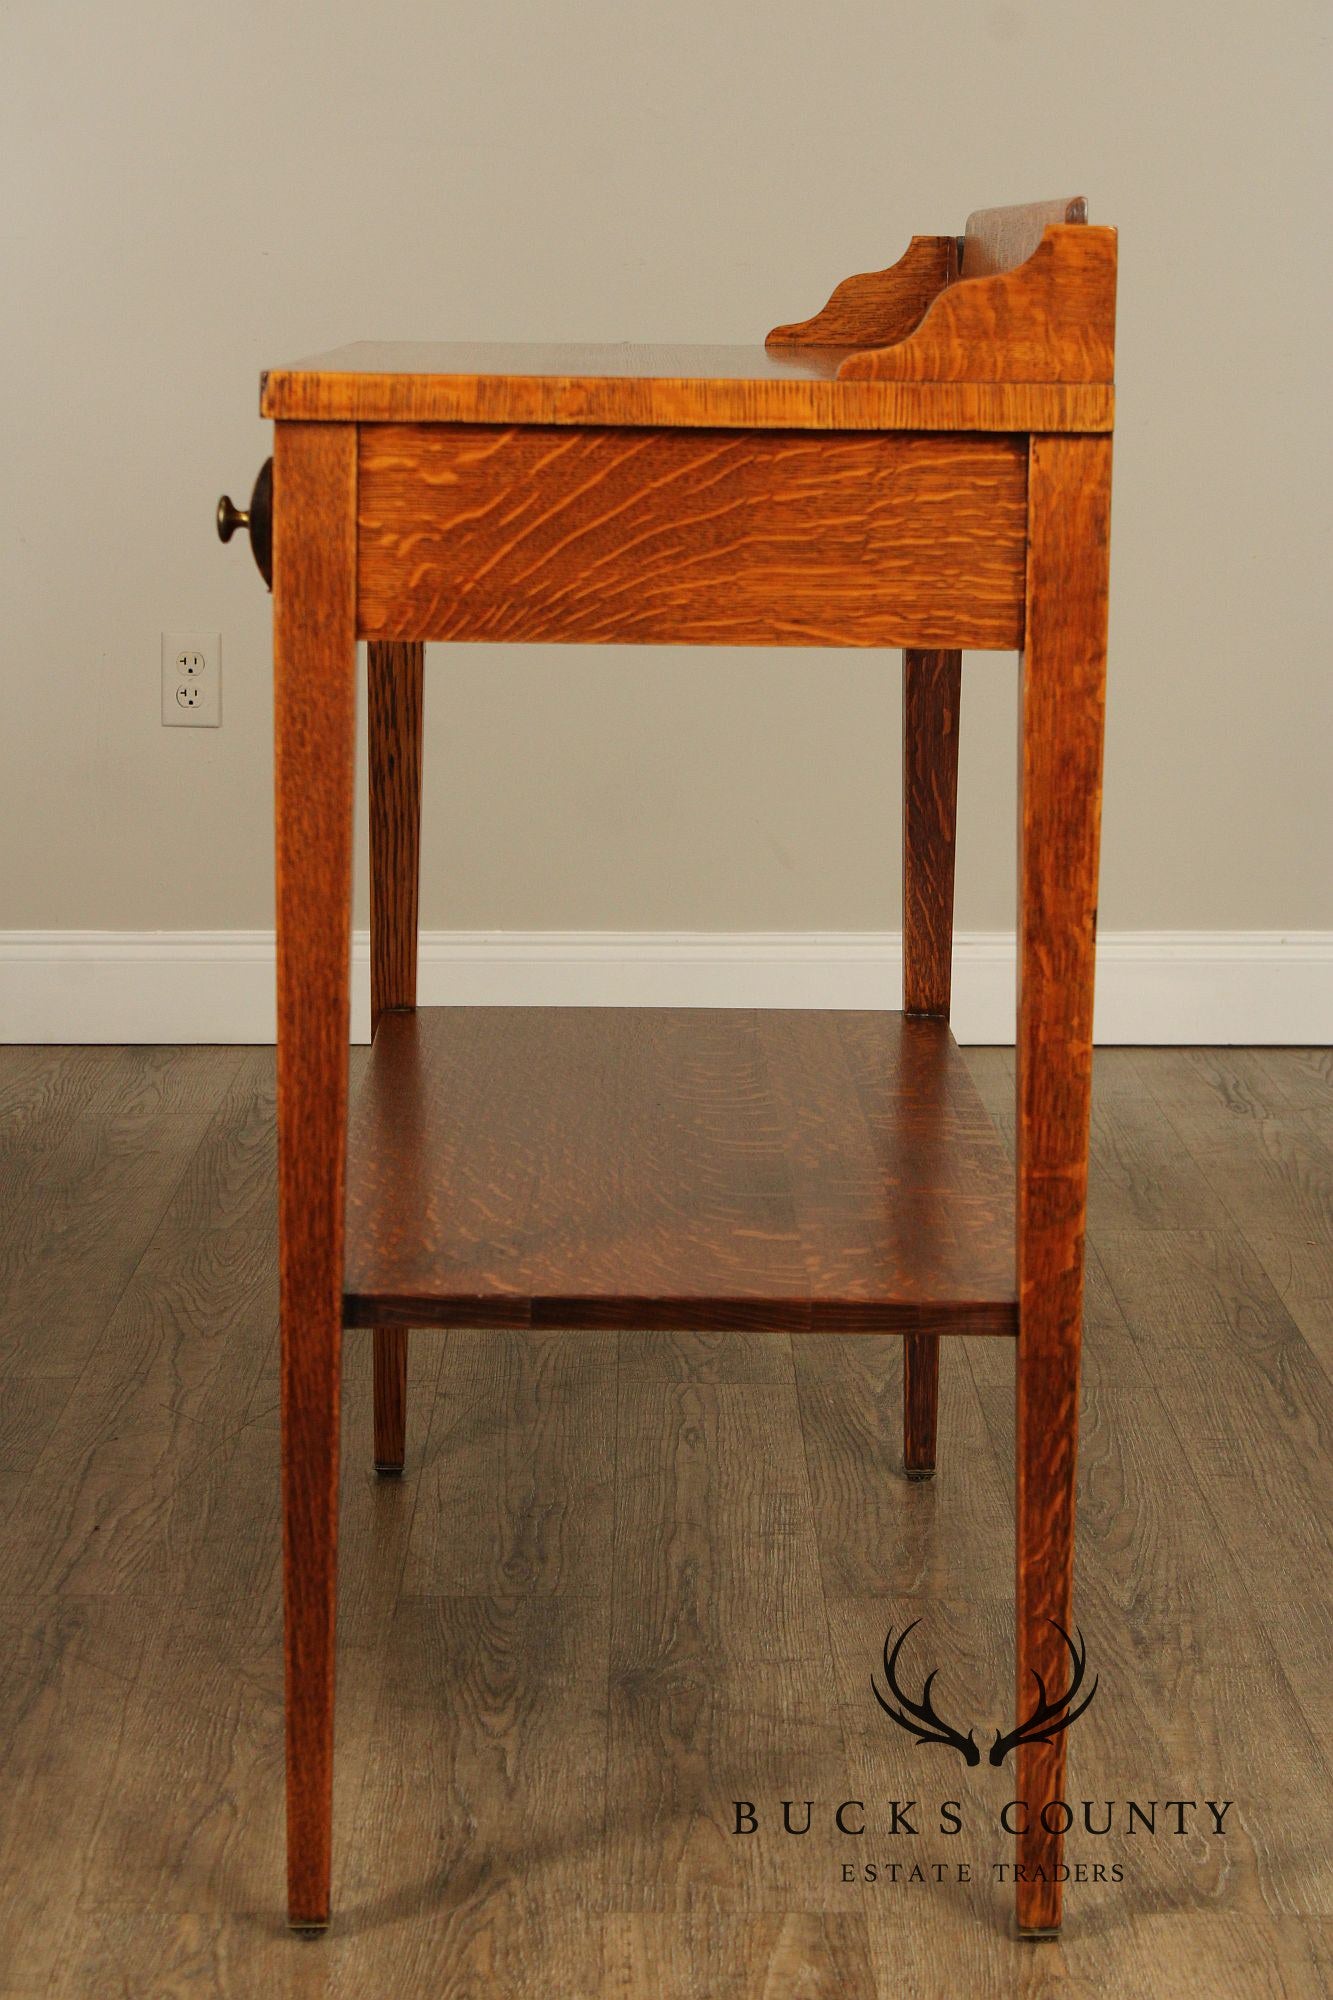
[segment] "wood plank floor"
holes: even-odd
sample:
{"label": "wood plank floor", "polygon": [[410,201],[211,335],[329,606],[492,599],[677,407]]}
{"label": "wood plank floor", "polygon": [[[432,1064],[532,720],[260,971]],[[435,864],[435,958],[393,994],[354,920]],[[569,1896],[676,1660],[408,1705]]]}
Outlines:
{"label": "wood plank floor", "polygon": [[[290,1938],[282,1922],[281,1682],[271,1053],[262,1050],[0,1049],[0,1996],[452,1996],[506,2000],[877,2000],[1019,1994],[1121,2000],[1325,1994],[1333,1942],[1329,1518],[1333,1429],[1333,1057],[1315,1050],[1098,1052],[1080,1493],[1079,1616],[1101,1689],[1071,1738],[1071,1800],[1233,1799],[1224,1839],[1204,1832],[1070,1836],[1069,1859],[1120,1865],[1124,1880],[1070,1886],[1063,1940],[1035,1948],[1010,1936],[1011,1889],[990,1876],[1013,1847],[991,1829],[1012,1777],[914,1744],[884,1719],[868,1690],[887,1626],[920,1616],[918,1675],[938,1664],[940,1704],[983,1740],[1011,1708],[1012,1348],[962,1339],[944,1348],[939,1478],[916,1486],[900,1477],[900,1345],[893,1339],[741,1333],[447,1332],[413,1336],[407,1478],[377,1483],[371,1474],[369,1336],[347,1336],[334,1927],[321,1942]],[[969,1050],[968,1066],[1002,1130],[1010,1127],[1011,1053]],[[843,1861],[920,1864],[924,1883],[844,1880]],[[867,1836],[838,1837],[830,1816],[841,1799],[866,1801]],[[781,1832],[782,1799],[817,1802],[809,1834]],[[918,1836],[889,1838],[889,1801],[912,1799]],[[759,1832],[731,1833],[735,1798],[756,1802]],[[964,1834],[938,1831],[940,1799],[958,1800]]]}

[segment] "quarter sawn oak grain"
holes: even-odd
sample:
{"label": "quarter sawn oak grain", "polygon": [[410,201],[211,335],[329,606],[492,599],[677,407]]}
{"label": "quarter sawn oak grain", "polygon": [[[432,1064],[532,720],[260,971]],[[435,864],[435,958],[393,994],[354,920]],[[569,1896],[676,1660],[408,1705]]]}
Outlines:
{"label": "quarter sawn oak grain", "polygon": [[277,1065],[282,1381],[289,1915],[296,1926],[322,1927],[329,1915],[345,1136],[348,1071],[353,768],[355,748],[355,438],[347,426],[280,426],[275,447],[274,598],[278,1056]]}
{"label": "quarter sawn oak grain", "polygon": [[[1024,264],[988,276],[964,279],[941,293],[913,333],[898,343],[850,355],[839,365],[840,380],[892,380],[926,383],[998,381],[1006,383],[1109,384],[1113,381],[1117,242],[1115,229],[1077,224],[1048,225],[1037,248]],[[1035,423],[1032,430],[1086,428]]]}
{"label": "quarter sawn oak grain", "polygon": [[345,1319],[352,1324],[814,1328],[849,1331],[936,1329],[1007,1334],[1014,1329],[1008,1173],[944,1022],[874,1014],[730,1010],[444,1008],[385,1015],[353,1110]]}
{"label": "quarter sawn oak grain", "polygon": [[889,381],[870,368],[867,380],[850,380],[843,361],[857,350],[808,344],[791,347],[530,346],[477,343],[360,343],[266,375],[260,409],[266,418],[384,424],[447,422],[684,428],[884,431],[1107,431],[1113,426],[1113,396],[1108,381],[961,379]]}
{"label": "quarter sawn oak grain", "polygon": [[[424,647],[411,643],[372,643],[368,650],[368,742],[371,900],[371,1032],[386,1009],[415,1007],[417,978],[420,829],[423,737]],[[404,1464],[409,1330],[395,1327],[374,1330],[374,1460],[377,1471],[399,1473]]]}
{"label": "quarter sawn oak grain", "polygon": [[766,346],[771,350],[786,346],[845,347],[886,344],[911,332],[937,294],[957,275],[957,242],[953,237],[914,237],[903,257],[886,270],[860,274],[840,282],[822,310],[807,321],[778,326],[767,335]]}
{"label": "quarter sawn oak grain", "polygon": [[[1066,1685],[1069,1664],[1054,1621],[1072,1632],[1074,1501],[1092,1054],[1092,1018],[1105,688],[1111,449],[1108,440],[1041,438],[1032,440],[1027,642],[1022,665],[1019,881],[1019,995],[1017,1049],[1017,1233],[1020,1306],[1016,1419],[1018,1575],[1017,1712],[1027,1713],[1040,1675],[1049,1691]],[[1060,1923],[1060,1840],[1033,1821],[1020,1842],[1020,1860],[1045,1877],[1018,1885],[1019,1923],[1038,1931]],[[1066,1737],[1018,1749],[1018,1795],[1046,1800],[1063,1796]]]}
{"label": "quarter sawn oak grain", "polygon": [[[903,666],[903,1007],[906,1013],[948,1019],[950,1006],[961,671],[960,651],[905,651]],[[938,1396],[939,1336],[913,1333],[906,1338],[904,1354],[904,1461],[909,1477],[928,1477],[935,1465]]]}
{"label": "quarter sawn oak grain", "polygon": [[1026,523],[1025,450],[1016,439],[976,436],[924,437],[589,429],[367,426],[360,433],[360,625],[366,636],[439,640],[807,645],[961,644],[1002,649],[1020,643]]}

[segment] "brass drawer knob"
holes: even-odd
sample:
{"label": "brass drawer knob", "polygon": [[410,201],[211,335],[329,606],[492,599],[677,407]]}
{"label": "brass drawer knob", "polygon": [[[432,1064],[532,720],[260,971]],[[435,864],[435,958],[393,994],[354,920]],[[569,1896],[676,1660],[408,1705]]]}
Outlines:
{"label": "brass drawer knob", "polygon": [[222,543],[227,543],[240,528],[248,530],[253,556],[266,584],[272,588],[272,458],[262,466],[255,482],[248,509],[237,508],[227,494],[218,501],[216,517],[217,533]]}

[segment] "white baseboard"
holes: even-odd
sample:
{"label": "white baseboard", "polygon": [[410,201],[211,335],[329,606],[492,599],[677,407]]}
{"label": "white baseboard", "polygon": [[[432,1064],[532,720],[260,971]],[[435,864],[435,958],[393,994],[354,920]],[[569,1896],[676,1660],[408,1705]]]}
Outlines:
{"label": "white baseboard", "polygon": [[[419,983],[421,1004],[673,1005],[865,1008],[898,1004],[902,947],[897,933],[445,932],[422,934]],[[0,932],[0,1041],[46,1043],[264,1043],[274,1039],[272,932],[15,932]],[[1333,932],[1194,932],[1103,933],[1098,950],[1096,1040],[1106,1044],[1322,1044],[1333,1040]],[[1014,940],[1010,933],[962,933],[955,941],[953,1021],[961,1043],[1010,1044],[1014,1031]],[[368,1034],[368,939],[362,932],[354,939],[354,1039]]]}

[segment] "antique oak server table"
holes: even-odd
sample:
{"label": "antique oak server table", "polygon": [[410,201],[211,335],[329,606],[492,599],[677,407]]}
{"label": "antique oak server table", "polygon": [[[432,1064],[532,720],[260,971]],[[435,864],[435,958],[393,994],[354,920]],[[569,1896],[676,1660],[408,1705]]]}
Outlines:
{"label": "antique oak server table", "polygon": [[[278,1071],[290,1921],[316,1929],[329,1919],[340,1350],[344,1327],[374,1328],[376,1466],[402,1470],[408,1326],[759,1328],[904,1335],[907,1473],[933,1470],[939,1335],[1016,1336],[1018,1712],[1069,1681],[1073,1520],[1105,649],[1116,239],[1075,200],[973,215],[963,237],[917,237],[894,267],[845,281],[815,319],[775,329],[764,348],[355,346],[265,376],[261,405],[277,436],[247,515],[221,502],[219,533],[245,525],[275,596]],[[901,1013],[415,1008],[424,641],[617,642],[904,648],[904,999]],[[948,1030],[960,668],[960,648],[1021,650],[1017,1189]],[[349,961],[357,638],[369,643],[373,1050],[348,1127]],[[1032,1818],[1020,1839],[1019,1930],[1044,1936],[1060,1922],[1059,1837]],[[1018,1797],[1060,1799],[1069,1706],[1058,1703],[1018,1750]]]}

